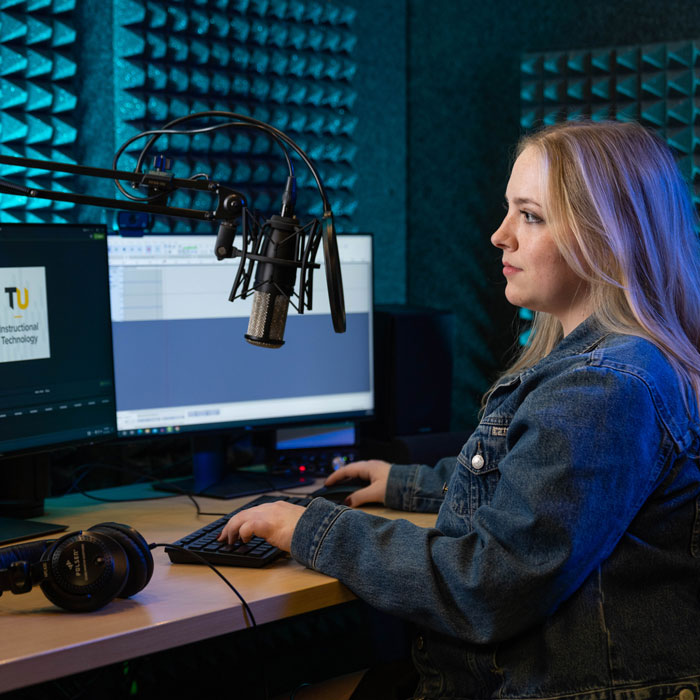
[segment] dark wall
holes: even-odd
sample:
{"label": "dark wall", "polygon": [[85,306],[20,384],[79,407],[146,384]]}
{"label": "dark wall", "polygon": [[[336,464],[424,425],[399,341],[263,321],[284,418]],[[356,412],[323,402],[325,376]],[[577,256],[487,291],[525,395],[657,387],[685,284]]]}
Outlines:
{"label": "dark wall", "polygon": [[478,2],[446,0],[408,0],[408,75],[407,302],[454,310],[457,322],[453,416],[454,429],[468,429],[475,422],[481,395],[496,374],[513,340],[514,309],[505,302],[499,252],[488,243],[503,214],[502,203],[513,148],[519,136],[519,59],[523,52],[653,43],[700,37],[700,3],[695,0],[591,0],[585,4],[577,0],[546,0]]}
{"label": "dark wall", "polygon": [[359,94],[354,111],[359,120],[355,138],[358,148],[354,165],[359,175],[355,190],[359,207],[353,219],[355,230],[374,232],[375,264],[375,299],[381,304],[406,302],[406,275],[407,253],[406,220],[406,44],[407,34],[405,0],[344,0],[358,10],[353,29],[358,38],[353,57],[359,66],[352,84]]}

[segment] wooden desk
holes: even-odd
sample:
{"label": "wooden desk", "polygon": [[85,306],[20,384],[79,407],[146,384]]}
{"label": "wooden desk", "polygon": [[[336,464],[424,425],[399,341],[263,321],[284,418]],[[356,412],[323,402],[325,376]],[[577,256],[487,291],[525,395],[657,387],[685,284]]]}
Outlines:
{"label": "wooden desk", "polygon": [[[25,595],[4,594],[0,598],[0,693],[7,691],[246,628],[249,623],[239,601],[232,592],[207,566],[172,564],[161,547],[153,552],[155,565],[153,577],[145,589],[130,599],[118,599],[93,613],[68,613],[53,606],[38,587]],[[262,569],[220,567],[221,573],[233,583],[250,606],[258,625],[352,600],[354,595],[335,579],[307,569],[286,557]],[[169,543],[213,520],[216,516],[197,516],[193,503],[184,496],[140,503],[98,503],[81,495],[47,500],[44,520],[69,524],[71,530],[86,529],[102,521],[122,522],[136,528],[148,542]],[[137,498],[155,493],[146,487],[124,487],[100,491],[100,496],[114,498]],[[249,499],[226,501],[197,498],[203,511],[226,513]],[[418,525],[431,526],[435,520],[435,515],[409,514],[410,519]],[[366,510],[393,518],[407,515],[376,506]]]}

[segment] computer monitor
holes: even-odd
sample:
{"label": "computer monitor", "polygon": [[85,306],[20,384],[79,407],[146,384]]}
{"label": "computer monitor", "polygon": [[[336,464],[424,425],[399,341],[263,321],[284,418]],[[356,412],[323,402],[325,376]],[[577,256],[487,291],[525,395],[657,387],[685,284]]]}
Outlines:
{"label": "computer monitor", "polygon": [[[337,236],[345,296],[347,332],[336,335],[332,325],[323,264],[314,274],[313,309],[298,315],[290,306],[283,346],[278,349],[259,348],[244,341],[253,299],[227,301],[239,260],[217,261],[214,255],[215,235],[147,235],[140,237],[109,236],[109,252],[118,433],[122,438],[229,430],[241,426],[275,426],[293,423],[350,419],[374,414],[372,312],[372,237],[366,233]],[[211,474],[195,479],[195,490],[201,492],[214,478]]]}
{"label": "computer monitor", "polygon": [[[116,428],[107,259],[106,228],[101,225],[42,224],[0,224],[0,479],[2,483],[4,514],[35,515],[43,513],[43,498],[48,493],[38,494],[27,500],[21,488],[34,489],[33,476],[26,477],[43,458],[35,456],[58,446],[86,443],[115,436]],[[22,524],[0,520],[0,540],[22,538]],[[16,533],[17,537],[3,535],[3,524]],[[34,534],[32,525],[27,522],[27,536]]]}

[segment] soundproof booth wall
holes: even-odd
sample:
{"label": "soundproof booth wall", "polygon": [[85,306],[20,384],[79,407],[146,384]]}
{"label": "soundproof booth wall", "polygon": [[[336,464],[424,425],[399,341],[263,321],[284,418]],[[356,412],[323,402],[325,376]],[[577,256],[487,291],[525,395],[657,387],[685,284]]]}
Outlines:
{"label": "soundproof booth wall", "polygon": [[[381,302],[405,301],[405,16],[388,0],[332,3],[313,0],[107,0],[95,4],[73,0],[40,0],[29,2],[0,2],[0,154],[111,168],[116,149],[130,136],[191,113],[213,109],[239,112],[271,124],[295,140],[316,163],[331,203],[338,232],[373,231],[378,254],[390,263],[375,284]],[[263,133],[242,129],[199,134],[193,138],[177,135],[158,141],[158,150],[171,158],[174,175],[185,177],[201,172],[244,193],[253,207],[266,214],[278,213],[286,166],[277,145]],[[95,209],[1,193],[0,222],[96,221]],[[95,196],[114,197],[112,182],[0,165],[0,175],[44,189],[75,189]],[[311,174],[298,162],[299,219],[322,213]],[[213,233],[207,223],[154,219],[151,231]],[[200,195],[177,194],[170,203],[176,206],[201,208],[209,200]],[[117,163],[122,170],[134,167],[133,147]],[[113,212],[97,212],[112,229],[116,226]]]}

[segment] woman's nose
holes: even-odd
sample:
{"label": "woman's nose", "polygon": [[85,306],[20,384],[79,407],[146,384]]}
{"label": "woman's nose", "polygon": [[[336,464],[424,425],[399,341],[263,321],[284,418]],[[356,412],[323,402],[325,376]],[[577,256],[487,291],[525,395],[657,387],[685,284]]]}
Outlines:
{"label": "woman's nose", "polygon": [[491,236],[491,242],[495,247],[503,249],[508,248],[512,248],[512,242],[514,239],[510,230],[510,223],[507,216],[506,216],[497,230]]}

